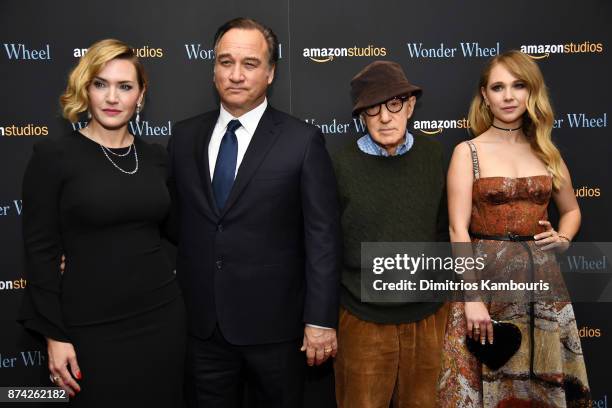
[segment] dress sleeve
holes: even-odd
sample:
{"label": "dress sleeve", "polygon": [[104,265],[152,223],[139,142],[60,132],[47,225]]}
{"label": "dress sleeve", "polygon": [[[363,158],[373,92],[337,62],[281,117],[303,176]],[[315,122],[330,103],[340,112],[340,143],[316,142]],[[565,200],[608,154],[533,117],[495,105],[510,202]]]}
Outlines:
{"label": "dress sleeve", "polygon": [[171,199],[171,205],[170,210],[165,220],[162,228],[162,232],[165,238],[174,245],[178,245],[179,232],[178,209],[178,197],[174,173],[174,137],[171,137],[168,142],[167,147],[167,186]]}
{"label": "dress sleeve", "polygon": [[62,153],[56,142],[48,139],[35,144],[33,154],[28,164],[24,175],[22,192],[23,206],[22,220],[27,284],[18,320],[25,328],[55,340],[69,342],[62,315],[60,299],[61,295],[61,283],[60,260],[62,252],[62,241],[60,227],[60,216],[59,205],[62,186]]}

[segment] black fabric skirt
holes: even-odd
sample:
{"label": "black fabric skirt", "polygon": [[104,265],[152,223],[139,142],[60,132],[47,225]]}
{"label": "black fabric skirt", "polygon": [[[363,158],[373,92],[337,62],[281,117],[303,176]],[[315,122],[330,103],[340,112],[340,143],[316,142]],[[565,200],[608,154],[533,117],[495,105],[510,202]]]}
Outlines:
{"label": "black fabric skirt", "polygon": [[82,378],[79,382],[81,390],[67,406],[74,407],[100,408],[147,407],[183,407],[183,381],[186,333],[185,314],[183,298],[179,297],[171,302],[153,310],[126,319],[99,325],[73,327],[69,328],[77,356],[77,360],[82,372]]}

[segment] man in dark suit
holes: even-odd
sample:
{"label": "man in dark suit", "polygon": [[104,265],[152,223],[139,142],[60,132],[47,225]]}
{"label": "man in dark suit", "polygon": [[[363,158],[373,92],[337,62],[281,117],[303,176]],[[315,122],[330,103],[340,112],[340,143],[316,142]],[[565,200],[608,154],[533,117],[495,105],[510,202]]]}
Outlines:
{"label": "man in dark suit", "polygon": [[188,381],[193,381],[195,388],[188,398],[192,406],[211,407],[235,407],[241,403],[241,390],[245,381],[261,407],[297,407],[302,405],[303,374],[305,366],[304,351],[308,365],[320,364],[337,352],[335,328],[337,324],[339,279],[339,217],[335,176],[321,133],[316,128],[267,105],[266,92],[273,80],[278,56],[278,40],[270,29],[251,19],[237,18],[220,27],[215,37],[214,82],[221,101],[220,108],[176,124],[168,147],[171,160],[171,186],[178,222],[177,275],[183,291],[189,318]]}

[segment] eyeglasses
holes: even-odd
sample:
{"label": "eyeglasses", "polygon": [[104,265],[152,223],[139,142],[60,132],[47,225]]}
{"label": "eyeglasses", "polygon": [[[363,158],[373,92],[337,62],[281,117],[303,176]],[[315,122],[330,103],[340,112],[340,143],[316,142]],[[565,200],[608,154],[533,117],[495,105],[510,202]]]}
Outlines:
{"label": "eyeglasses", "polygon": [[[400,112],[403,107],[404,102],[410,97],[406,96],[400,96],[402,97],[397,97],[387,100],[384,104],[389,112],[395,113]],[[369,116],[377,116],[380,112],[382,103],[371,107],[364,110],[365,114]]]}

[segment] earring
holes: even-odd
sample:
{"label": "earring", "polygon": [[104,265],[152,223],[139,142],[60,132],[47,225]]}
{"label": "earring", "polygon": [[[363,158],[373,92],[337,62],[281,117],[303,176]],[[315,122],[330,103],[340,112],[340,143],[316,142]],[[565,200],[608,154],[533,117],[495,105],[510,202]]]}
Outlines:
{"label": "earring", "polygon": [[88,109],[87,112],[87,117],[89,121],[92,117],[91,113]]}
{"label": "earring", "polygon": [[141,103],[139,102],[138,101],[136,108],[136,116],[135,120],[138,125],[140,121],[140,119]]}

